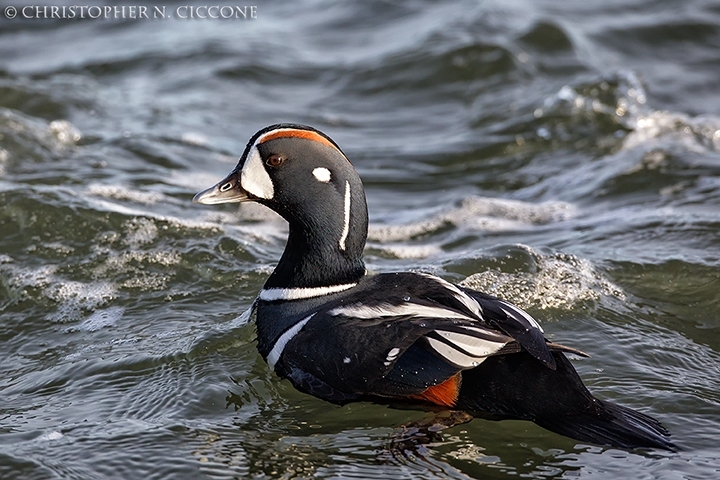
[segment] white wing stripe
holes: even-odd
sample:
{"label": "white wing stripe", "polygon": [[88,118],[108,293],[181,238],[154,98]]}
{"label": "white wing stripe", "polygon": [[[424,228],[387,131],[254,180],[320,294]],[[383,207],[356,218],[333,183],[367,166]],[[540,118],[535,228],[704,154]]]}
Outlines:
{"label": "white wing stripe", "polygon": [[377,306],[364,306],[359,304],[337,307],[327,313],[332,316],[336,316],[343,315],[351,318],[366,319],[372,319],[386,317],[405,316],[435,318],[442,318],[446,319],[451,318],[467,320],[475,320],[475,319],[459,312],[454,311],[439,307],[429,306],[411,303],[401,304],[402,305],[381,304]]}
{"label": "white wing stripe", "polygon": [[286,345],[304,326],[316,313],[313,313],[296,324],[284,332],[278,339],[270,352],[267,356],[266,361],[272,370],[274,370],[275,366],[281,355]]}

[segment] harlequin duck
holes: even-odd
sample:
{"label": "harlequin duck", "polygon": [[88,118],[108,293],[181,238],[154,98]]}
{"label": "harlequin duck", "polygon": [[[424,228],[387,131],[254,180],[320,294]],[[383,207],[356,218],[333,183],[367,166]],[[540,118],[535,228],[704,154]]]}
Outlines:
{"label": "harlequin duck", "polygon": [[367,274],[363,260],[368,224],[367,206],[361,179],[339,146],[328,136],[312,127],[294,124],[278,124],[264,128],[252,136],[235,168],[224,180],[195,196],[193,202],[204,204],[255,201],[275,211],[289,223],[289,236],[283,255],[253,304],[258,334],[258,349],[270,367],[300,390],[337,404],[358,400],[398,401],[503,418],[530,420],[547,429],[583,442],[622,448],[654,448],[675,450],[668,431],[656,420],[640,412],[592,397],[564,353],[583,354],[577,350],[547,341],[539,324],[525,311],[501,299],[451,283],[438,277],[422,273],[399,273]]}

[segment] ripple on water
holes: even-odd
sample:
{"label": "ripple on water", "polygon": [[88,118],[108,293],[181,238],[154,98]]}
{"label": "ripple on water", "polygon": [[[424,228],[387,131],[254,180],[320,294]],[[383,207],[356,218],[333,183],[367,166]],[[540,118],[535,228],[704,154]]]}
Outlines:
{"label": "ripple on water", "polygon": [[92,314],[80,323],[76,328],[81,331],[93,332],[105,328],[114,326],[123,316],[125,309],[124,307],[112,307],[105,309],[95,310]]}
{"label": "ripple on water", "polygon": [[[9,22],[0,51],[7,53],[0,76],[0,323],[4,369],[0,381],[0,478],[274,478],[278,477],[383,478],[587,477],[716,478],[719,413],[717,301],[718,164],[717,7],[706,1],[675,9],[622,8],[598,2],[466,2],[458,9],[448,3],[374,1],[268,5],[257,21],[137,22]],[[234,166],[250,132],[278,120],[278,104],[287,120],[306,122],[328,131],[348,152],[368,182],[372,203],[369,253],[380,252],[372,267],[382,271],[418,268],[465,276],[467,284],[563,319],[547,329],[594,356],[574,363],[594,391],[660,417],[686,451],[670,456],[584,447],[526,422],[489,423],[480,419],[446,433],[444,441],[390,460],[379,455],[392,428],[414,418],[414,413],[363,402],[338,408],[302,393],[275,377],[256,352],[254,329],[243,312],[281,254],[288,229],[265,209],[190,205],[192,194],[215,183]]]}

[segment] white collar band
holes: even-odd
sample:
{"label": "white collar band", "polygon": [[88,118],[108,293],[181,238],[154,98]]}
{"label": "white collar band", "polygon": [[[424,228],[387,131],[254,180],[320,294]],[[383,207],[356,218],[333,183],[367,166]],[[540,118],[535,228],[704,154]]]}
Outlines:
{"label": "white collar band", "polygon": [[356,286],[356,282],[351,284],[335,285],[319,287],[301,288],[276,288],[262,289],[258,295],[258,299],[264,301],[292,300],[296,300],[313,298],[340,292],[347,290]]}

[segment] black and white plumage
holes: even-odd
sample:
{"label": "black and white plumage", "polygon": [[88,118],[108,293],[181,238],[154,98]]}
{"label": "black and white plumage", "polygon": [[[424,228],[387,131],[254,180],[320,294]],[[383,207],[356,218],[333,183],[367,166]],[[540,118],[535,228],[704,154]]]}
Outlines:
{"label": "black and white plumage", "polygon": [[207,204],[255,201],[279,213],[289,224],[289,238],[281,259],[255,301],[259,352],[279,375],[289,379],[296,388],[330,402],[341,403],[363,399],[415,402],[501,417],[531,420],[546,428],[581,441],[624,448],[649,448],[674,449],[666,429],[656,420],[640,412],[596,399],[589,393],[563,352],[584,353],[546,340],[539,324],[523,310],[498,298],[452,284],[438,277],[419,273],[367,274],[362,257],[367,235],[368,215],[361,179],[337,144],[324,134],[308,126],[281,123],[258,131],[250,140],[236,168],[224,180],[195,196],[194,202]]}

